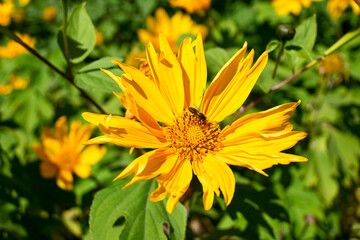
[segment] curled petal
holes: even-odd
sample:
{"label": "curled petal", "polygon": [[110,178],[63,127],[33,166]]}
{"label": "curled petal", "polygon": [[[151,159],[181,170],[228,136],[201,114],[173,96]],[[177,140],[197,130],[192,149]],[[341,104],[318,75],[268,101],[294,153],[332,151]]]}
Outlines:
{"label": "curled petal", "polygon": [[190,184],[192,177],[192,169],[190,161],[186,160],[178,160],[176,164],[173,168],[169,173],[162,174],[158,177],[159,187],[152,193],[150,197],[150,201],[158,201],[163,200],[169,193],[170,196],[167,202],[166,208],[167,212],[171,213],[175,207],[179,200],[187,190]]}
{"label": "curled petal", "polygon": [[98,125],[100,129],[105,135],[89,140],[87,144],[112,143],[123,146],[139,148],[156,148],[163,147],[168,145],[166,138],[161,130],[155,131],[151,131],[140,123],[123,117],[100,114],[88,113],[83,113],[82,115],[85,120],[93,124]]}
{"label": "curled petal", "polygon": [[203,187],[204,192],[203,197],[204,206],[205,210],[209,210],[213,206],[214,192],[218,197],[220,193],[219,188],[223,194],[226,205],[229,205],[233,197],[235,189],[235,179],[233,173],[227,164],[209,155],[202,160],[204,161],[193,161],[193,164],[192,164],[194,171]]}

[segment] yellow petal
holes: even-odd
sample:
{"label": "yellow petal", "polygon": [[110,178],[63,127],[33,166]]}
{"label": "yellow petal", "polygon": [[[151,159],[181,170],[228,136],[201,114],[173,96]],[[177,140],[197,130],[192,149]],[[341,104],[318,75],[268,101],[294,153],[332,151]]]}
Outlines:
{"label": "yellow petal", "polygon": [[154,48],[151,42],[147,43],[146,52],[148,61],[153,77],[159,88],[162,95],[166,100],[174,113],[178,116],[183,112],[184,104],[184,92],[183,75],[181,67],[176,57],[172,51],[164,35],[160,33],[159,40],[161,53],[160,58]]}
{"label": "yellow petal", "polygon": [[139,148],[158,148],[169,145],[162,131],[158,131],[156,136],[153,131],[151,131],[140,123],[123,117],[106,115],[101,114],[87,113],[83,113],[82,115],[85,120],[93,124],[98,125],[105,135],[89,140],[87,144],[113,143],[122,146],[132,147]]}
{"label": "yellow petal", "polygon": [[278,164],[286,165],[292,162],[303,162],[308,160],[303,157],[291,154],[284,153],[278,152],[279,153],[268,154],[260,152],[258,153],[254,153],[248,152],[244,150],[241,150],[237,147],[224,147],[221,152],[217,154],[217,158],[221,159],[223,161],[228,164],[246,167],[250,169],[258,172],[263,175],[268,176],[263,170],[271,167]]}
{"label": "yellow petal", "polygon": [[251,136],[255,133],[259,134],[265,137],[272,134],[278,135],[281,134],[286,133],[292,130],[292,126],[290,122],[288,122],[289,119],[294,112],[296,108],[301,102],[300,100],[297,102],[289,103],[278,106],[265,111],[260,112],[247,115],[237,120],[231,125],[224,128],[221,134],[224,136],[231,135],[227,137],[228,140],[242,136],[242,137]]}
{"label": "yellow petal", "polygon": [[[196,40],[191,44],[191,38],[184,39],[180,47],[179,52],[179,57],[182,65],[186,73],[184,76],[184,84],[186,103],[186,107],[194,107],[199,108],[205,88],[206,84],[207,77],[207,73],[205,57],[201,34],[199,34]],[[195,46],[195,52],[193,51]]]}
{"label": "yellow petal", "polygon": [[60,169],[57,176],[56,182],[59,187],[64,190],[68,190],[68,191],[72,189],[73,185],[73,177],[71,171],[64,169]]}
{"label": "yellow petal", "polygon": [[78,164],[73,167],[73,169],[74,173],[81,178],[86,178],[90,176],[91,168],[91,166],[87,164]]}
{"label": "yellow petal", "polygon": [[158,177],[158,181],[160,185],[153,193],[150,197],[150,201],[157,201],[164,196],[166,196],[164,191],[171,195],[170,196],[167,202],[166,208],[169,214],[171,213],[179,200],[187,190],[190,184],[192,177],[192,169],[190,161],[186,160],[181,160],[183,161],[178,161],[176,166],[168,173],[162,174]]}
{"label": "yellow petal", "polygon": [[204,98],[204,106],[203,111],[210,121],[219,122],[239,109],[246,99],[251,91],[267,62],[268,56],[267,52],[263,53],[251,69],[249,69],[252,63],[254,54],[253,49],[243,61],[239,62],[239,57],[243,55],[246,49],[246,46],[241,50],[225,66],[219,73],[206,92]]}
{"label": "yellow petal", "polygon": [[56,128],[56,132],[58,139],[58,140],[62,141],[67,134],[67,120],[66,116],[61,116],[56,122],[55,124]]}
{"label": "yellow petal", "polygon": [[193,161],[193,164],[192,164],[194,171],[203,187],[204,194],[203,197],[204,206],[205,210],[209,210],[212,206],[214,197],[214,193],[219,197],[219,188],[224,196],[224,198],[226,205],[229,205],[233,197],[235,189],[235,179],[233,173],[227,164],[209,155],[202,160],[204,161]]}
{"label": "yellow petal", "polygon": [[143,176],[150,175],[149,179],[157,176],[163,173],[167,173],[172,169],[176,161],[177,157],[175,154],[173,149],[167,148],[162,148],[160,149],[154,150],[146,153],[137,158],[128,165],[114,180],[114,181],[118,179],[126,177],[133,173],[137,176]]}
{"label": "yellow petal", "polygon": [[42,162],[40,166],[40,172],[42,177],[47,178],[54,178],[56,175],[58,170],[56,166],[50,163],[44,162]]}
{"label": "yellow petal", "polygon": [[101,147],[96,145],[90,145],[92,146],[88,146],[81,152],[80,157],[78,163],[82,165],[83,164],[85,164],[92,165],[96,163],[105,155],[106,151],[106,147],[104,146]]}
{"label": "yellow petal", "polygon": [[171,148],[165,148],[163,149],[159,149],[152,151],[146,153],[134,160],[129,166],[124,169],[122,173],[117,176],[114,180],[120,179],[125,177],[133,173],[135,174],[131,182],[127,184],[124,188],[133,184],[138,181],[150,179],[169,172],[173,169],[178,157]]}

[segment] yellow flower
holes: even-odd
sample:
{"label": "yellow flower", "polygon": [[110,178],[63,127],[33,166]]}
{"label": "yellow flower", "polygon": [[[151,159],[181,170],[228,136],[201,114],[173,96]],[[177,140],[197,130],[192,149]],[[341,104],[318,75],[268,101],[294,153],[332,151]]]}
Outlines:
{"label": "yellow flower", "polygon": [[[10,40],[7,44],[6,46],[0,46],[0,58],[13,58],[21,54],[27,53],[27,50],[22,46],[13,40]],[[18,37],[21,39],[31,47],[33,48],[35,44],[35,39],[31,37],[27,34],[18,34]]]}
{"label": "yellow flower", "polygon": [[11,93],[13,89],[11,85],[9,84],[0,84],[0,95],[7,95]]}
{"label": "yellow flower", "polygon": [[98,46],[102,44],[104,39],[103,34],[96,29],[95,28],[96,32],[95,30],[96,36],[96,41],[95,46]]}
{"label": "yellow flower", "polygon": [[23,7],[24,7],[29,4],[30,0],[19,0],[20,6]]}
{"label": "yellow flower", "polygon": [[290,0],[292,1],[284,0],[272,0],[272,4],[275,9],[276,13],[280,16],[285,16],[289,14],[289,13],[293,13],[295,15],[299,15],[303,7],[308,7],[311,5],[312,1],[320,1],[318,0]]}
{"label": "yellow flower", "polygon": [[353,0],[329,0],[327,5],[327,9],[330,14],[334,19],[338,19],[342,14],[349,6],[349,5],[352,7],[354,14],[359,15],[360,13],[360,7],[358,3]]}
{"label": "yellow flower", "polygon": [[138,30],[138,36],[141,42],[145,44],[149,41],[153,42],[156,50],[159,50],[158,37],[160,33],[165,35],[170,45],[173,52],[176,52],[178,49],[178,42],[180,37],[185,34],[191,34],[195,36],[200,33],[205,38],[208,32],[206,27],[202,25],[196,25],[192,20],[190,16],[182,13],[183,12],[176,12],[174,16],[170,18],[164,9],[160,8],[155,11],[155,17],[147,16],[147,30],[143,29]]}
{"label": "yellow flower", "polygon": [[218,123],[238,110],[251,91],[267,62],[268,53],[264,52],[252,67],[254,53],[253,49],[246,57],[247,43],[226,63],[206,90],[207,70],[202,39],[200,35],[192,42],[191,38],[184,39],[176,57],[164,36],[160,34],[160,54],[156,53],[154,46],[150,41],[146,47],[147,58],[152,74],[152,80],[139,70],[135,68],[114,60],[125,73],[119,77],[106,70],[102,70],[115,80],[124,94],[116,94],[127,108],[136,116],[139,121],[130,120],[123,117],[90,113],[83,113],[84,119],[98,126],[105,135],[91,139],[87,144],[113,143],[121,146],[139,148],[152,148],[156,150],[150,151],[134,160],[116,179],[123,178],[133,173],[134,177],[126,187],[139,181],[157,177],[159,186],[150,196],[150,201],[161,201],[170,193],[166,208],[170,214],[179,200],[188,189],[194,173],[202,184],[204,208],[208,211],[212,206],[215,193],[219,197],[221,191],[227,205],[232,201],[235,187],[235,178],[229,165],[242,166],[267,176],[263,170],[278,164],[307,161],[304,157],[280,152],[293,146],[308,134],[292,130],[293,126],[288,120],[300,102],[288,103],[262,112],[250,114],[221,129]]}
{"label": "yellow flower", "polygon": [[11,74],[8,83],[1,84],[0,87],[0,95],[6,95],[10,94],[13,90],[20,90],[24,89],[28,86],[29,82],[29,81],[24,80],[23,78],[14,74]]}
{"label": "yellow flower", "polygon": [[170,3],[172,7],[180,7],[184,9],[189,13],[199,12],[207,10],[210,6],[211,2],[211,0],[169,0]]}
{"label": "yellow flower", "polygon": [[11,22],[11,14],[13,13],[14,9],[14,4],[10,1],[5,1],[0,3],[0,25],[4,26],[8,26]]}
{"label": "yellow flower", "polygon": [[56,123],[56,130],[55,134],[50,128],[45,128],[42,134],[42,143],[34,145],[34,150],[41,161],[40,170],[41,175],[45,178],[56,178],[57,185],[64,190],[71,190],[73,186],[73,179],[72,172],[82,178],[87,178],[90,174],[91,166],[97,162],[102,158],[106,151],[106,147],[89,146],[84,149],[86,141],[89,139],[92,131],[92,126],[87,124],[82,126],[80,122],[74,121],[71,123],[70,132],[67,131],[67,120],[65,116],[61,116]]}
{"label": "yellow flower", "polygon": [[50,6],[45,7],[43,11],[43,19],[46,21],[52,21],[56,18],[57,14],[57,10],[56,7],[50,5]]}

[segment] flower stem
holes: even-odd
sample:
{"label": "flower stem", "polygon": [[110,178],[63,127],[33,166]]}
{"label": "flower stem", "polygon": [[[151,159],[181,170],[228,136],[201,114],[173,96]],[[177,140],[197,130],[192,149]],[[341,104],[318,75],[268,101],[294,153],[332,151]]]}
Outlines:
{"label": "flower stem", "polygon": [[229,124],[230,125],[235,121],[245,112],[254,106],[270,93],[275,91],[279,89],[293,80],[304,72],[312,67],[321,60],[349,42],[356,37],[360,35],[360,28],[346,34],[336,42],[330,47],[322,54],[320,55],[297,72],[293,74],[293,75],[272,87],[268,92],[261,95],[247,105],[241,107],[236,115],[231,121]]}
{"label": "flower stem", "polygon": [[68,0],[62,0],[63,19],[62,32],[62,36],[64,48],[64,53],[66,60],[70,77],[72,79],[73,79],[72,66],[69,55],[68,45],[67,38],[67,20],[68,4]]}
{"label": "flower stem", "polygon": [[283,54],[284,49],[285,45],[285,43],[286,42],[282,41],[280,43],[280,50],[277,57],[274,68],[272,76],[272,79],[274,79],[276,75],[277,70],[281,57]]}
{"label": "flower stem", "polygon": [[31,53],[57,73],[72,84],[72,85],[80,91],[82,95],[98,109],[101,113],[106,114],[106,113],[102,108],[102,107],[95,102],[84,90],[80,88],[75,84],[74,79],[72,76],[68,76],[51,63],[39,54],[38,52],[23,41],[15,34],[10,31],[6,28],[2,26],[0,26],[0,32],[1,32],[9,37],[21,45]]}

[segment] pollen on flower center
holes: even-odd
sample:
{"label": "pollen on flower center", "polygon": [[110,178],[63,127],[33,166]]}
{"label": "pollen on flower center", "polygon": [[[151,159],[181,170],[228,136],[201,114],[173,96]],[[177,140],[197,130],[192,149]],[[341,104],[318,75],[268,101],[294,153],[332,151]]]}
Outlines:
{"label": "pollen on flower center", "polygon": [[219,150],[219,143],[221,139],[220,134],[220,129],[219,125],[209,122],[205,119],[193,113],[186,111],[183,116],[174,121],[174,123],[167,128],[167,138],[169,142],[171,142],[172,147],[176,149],[179,153],[180,157],[184,159],[189,159],[190,161],[199,160],[208,153],[210,153]]}

